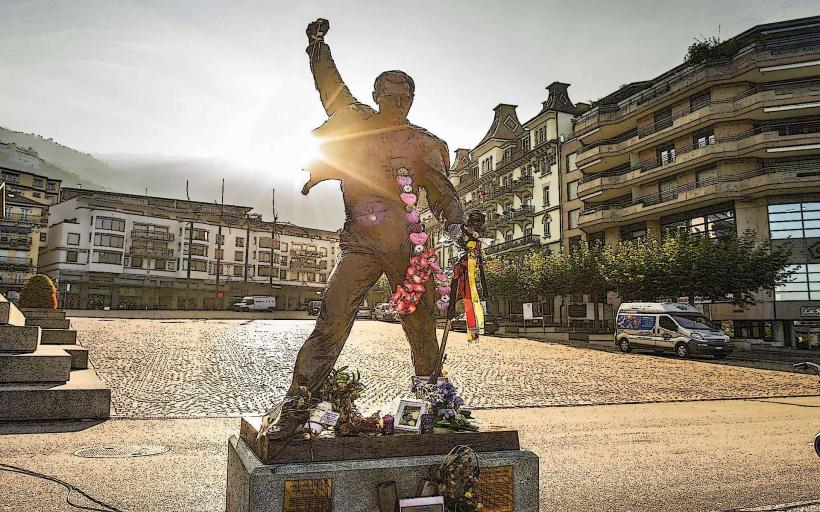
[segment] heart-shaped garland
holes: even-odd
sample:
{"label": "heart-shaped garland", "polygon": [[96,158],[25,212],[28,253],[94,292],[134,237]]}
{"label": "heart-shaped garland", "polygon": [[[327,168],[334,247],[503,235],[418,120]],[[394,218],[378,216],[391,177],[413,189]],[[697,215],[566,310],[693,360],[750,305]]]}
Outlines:
{"label": "heart-shaped garland", "polygon": [[400,199],[406,206],[406,219],[408,226],[408,238],[412,245],[413,253],[403,282],[396,285],[396,291],[390,298],[389,309],[401,315],[408,315],[414,313],[421,298],[426,289],[425,284],[433,276],[437,285],[436,290],[439,296],[435,304],[440,311],[448,308],[450,299],[449,277],[446,271],[442,269],[435,254],[433,247],[426,247],[429,237],[420,223],[420,212],[416,205],[418,197],[413,188],[412,179],[405,169],[400,169],[397,179],[400,191]]}

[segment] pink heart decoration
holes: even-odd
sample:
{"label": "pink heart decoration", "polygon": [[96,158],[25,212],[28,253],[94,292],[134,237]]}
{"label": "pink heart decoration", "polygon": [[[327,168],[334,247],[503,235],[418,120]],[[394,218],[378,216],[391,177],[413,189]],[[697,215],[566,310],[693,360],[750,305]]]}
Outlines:
{"label": "pink heart decoration", "polygon": [[442,269],[437,261],[430,261],[429,264],[430,268],[431,268],[436,271],[440,271]]}
{"label": "pink heart decoration", "polygon": [[409,239],[413,245],[425,245],[428,239],[428,234],[424,232],[420,232],[418,233],[412,233],[409,235]]}
{"label": "pink heart decoration", "polygon": [[407,205],[412,205],[416,204],[417,198],[416,194],[412,193],[404,193],[400,194],[400,196],[401,200]]}
{"label": "pink heart decoration", "polygon": [[412,183],[412,178],[409,176],[397,176],[397,181],[400,186],[404,186],[409,185]]}
{"label": "pink heart decoration", "polygon": [[418,223],[420,219],[420,213],[418,209],[413,209],[413,210],[407,213],[406,218],[409,223],[414,224]]}
{"label": "pink heart decoration", "polygon": [[445,282],[445,284],[448,280],[447,276],[445,274],[439,273],[435,275],[436,279],[437,280],[441,282]]}
{"label": "pink heart decoration", "polygon": [[441,295],[449,295],[451,291],[451,287],[449,286],[440,286],[436,288],[437,293]]}

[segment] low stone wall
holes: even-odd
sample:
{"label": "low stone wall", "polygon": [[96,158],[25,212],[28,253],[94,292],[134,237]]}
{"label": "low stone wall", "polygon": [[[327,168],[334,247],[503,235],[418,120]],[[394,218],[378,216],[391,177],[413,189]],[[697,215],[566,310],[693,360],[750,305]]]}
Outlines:
{"label": "low stone wall", "polygon": [[305,311],[244,312],[226,311],[173,310],[66,310],[67,317],[106,318],[145,319],[247,319],[261,320],[282,319],[312,320],[317,317],[308,315]]}

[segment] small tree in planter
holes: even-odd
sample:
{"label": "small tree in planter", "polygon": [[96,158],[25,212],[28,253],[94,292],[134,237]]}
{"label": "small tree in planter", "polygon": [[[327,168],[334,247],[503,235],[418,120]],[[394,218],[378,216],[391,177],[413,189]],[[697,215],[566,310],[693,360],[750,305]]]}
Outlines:
{"label": "small tree in planter", "polygon": [[49,276],[42,274],[36,274],[26,280],[21,291],[20,302],[20,307],[27,308],[58,309],[57,292],[56,288]]}

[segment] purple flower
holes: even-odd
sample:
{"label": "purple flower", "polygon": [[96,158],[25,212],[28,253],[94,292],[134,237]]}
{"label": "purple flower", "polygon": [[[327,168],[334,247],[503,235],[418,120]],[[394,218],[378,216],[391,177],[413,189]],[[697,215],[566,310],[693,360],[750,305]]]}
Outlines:
{"label": "purple flower", "polygon": [[446,409],[444,413],[444,418],[447,419],[452,419],[454,416],[455,418],[455,411],[452,409]]}
{"label": "purple flower", "polygon": [[453,399],[455,405],[460,407],[460,406],[464,404],[464,400],[461,397],[457,396]]}

